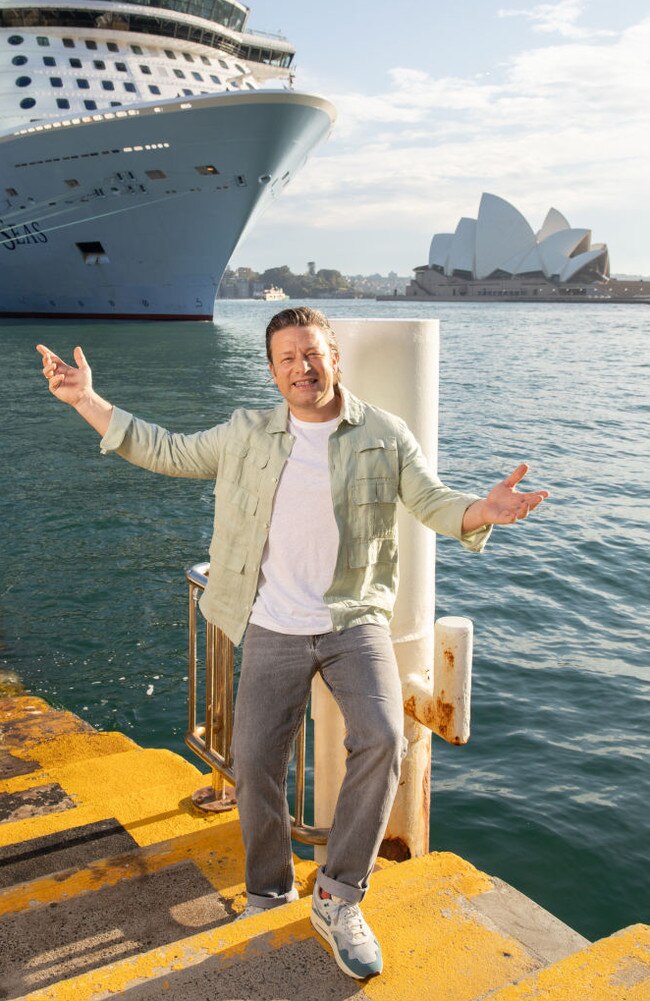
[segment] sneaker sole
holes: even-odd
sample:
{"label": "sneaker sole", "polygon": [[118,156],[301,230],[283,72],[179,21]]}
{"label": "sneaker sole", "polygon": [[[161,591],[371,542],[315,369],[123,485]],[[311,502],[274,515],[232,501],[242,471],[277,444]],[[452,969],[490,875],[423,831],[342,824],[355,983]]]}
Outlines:
{"label": "sneaker sole", "polygon": [[311,924],[314,928],[331,946],[335,960],[339,968],[348,976],[358,980],[364,980],[371,976],[377,976],[381,971],[374,972],[362,976],[348,968],[340,955],[335,941],[328,926],[320,920],[318,915],[312,910],[310,917]]}

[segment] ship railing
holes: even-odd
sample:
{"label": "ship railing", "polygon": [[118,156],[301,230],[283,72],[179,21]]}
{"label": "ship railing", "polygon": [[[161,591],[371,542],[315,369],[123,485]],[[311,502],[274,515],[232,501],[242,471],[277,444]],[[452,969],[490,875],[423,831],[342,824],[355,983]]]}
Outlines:
{"label": "ship railing", "polygon": [[[188,727],[184,738],[186,744],[212,771],[212,784],[197,791],[192,798],[196,805],[204,809],[218,812],[231,809],[236,805],[232,749],[235,687],[234,650],[232,642],[219,628],[209,622],[199,628],[197,610],[198,601],[208,582],[210,563],[198,563],[185,572],[189,588],[188,617]],[[326,845],[329,828],[318,828],[305,823],[305,776],[307,753],[307,714],[305,714],[295,740],[295,779],[294,814],[291,818],[291,834],[294,839],[307,844]],[[204,629],[205,659],[205,697],[199,710],[198,664],[199,629]]]}

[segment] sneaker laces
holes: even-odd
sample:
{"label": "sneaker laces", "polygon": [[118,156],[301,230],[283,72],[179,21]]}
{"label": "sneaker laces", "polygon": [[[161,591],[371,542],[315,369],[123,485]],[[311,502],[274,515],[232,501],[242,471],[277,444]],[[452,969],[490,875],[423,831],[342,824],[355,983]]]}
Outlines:
{"label": "sneaker laces", "polygon": [[353,941],[357,944],[367,938],[367,934],[364,920],[358,905],[349,902],[337,897],[332,898],[339,906],[339,912],[342,922]]}

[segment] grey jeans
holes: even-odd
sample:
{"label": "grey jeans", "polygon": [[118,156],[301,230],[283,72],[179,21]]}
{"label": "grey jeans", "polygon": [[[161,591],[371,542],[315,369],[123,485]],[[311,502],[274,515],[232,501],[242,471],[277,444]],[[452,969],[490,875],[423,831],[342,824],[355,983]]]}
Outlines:
{"label": "grey jeans", "polygon": [[345,721],[346,773],[338,799],[327,850],[327,864],[319,870],[318,881],[323,889],[354,903],[364,898],[395,795],[404,748],[402,695],[399,676],[388,629],[378,624],[359,625],[341,632],[307,636],[286,635],[249,624],[245,638],[233,733],[233,754],[238,806],[246,854],[246,884],[249,903],[268,909],[296,898],[287,797],[287,772],[295,737],[309,700],[311,681],[318,670],[339,706]]}

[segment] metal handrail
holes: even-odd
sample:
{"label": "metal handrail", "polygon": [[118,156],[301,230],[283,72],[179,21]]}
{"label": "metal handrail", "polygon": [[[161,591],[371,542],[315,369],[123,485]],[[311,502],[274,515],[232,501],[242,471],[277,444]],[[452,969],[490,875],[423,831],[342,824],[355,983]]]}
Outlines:
{"label": "metal handrail", "polygon": [[[212,787],[218,808],[227,809],[235,805],[231,787],[235,785],[231,748],[233,727],[234,695],[234,649],[231,640],[213,623],[206,622],[206,661],[205,714],[203,722],[197,722],[197,607],[200,594],[208,584],[209,563],[198,563],[185,572],[189,590],[188,621],[188,728],[184,738],[186,745],[212,769]],[[307,727],[305,714],[295,740],[296,766],[294,808],[295,816],[291,816],[291,836],[304,844],[326,845],[330,828],[318,828],[304,823],[305,787],[306,736]]]}

